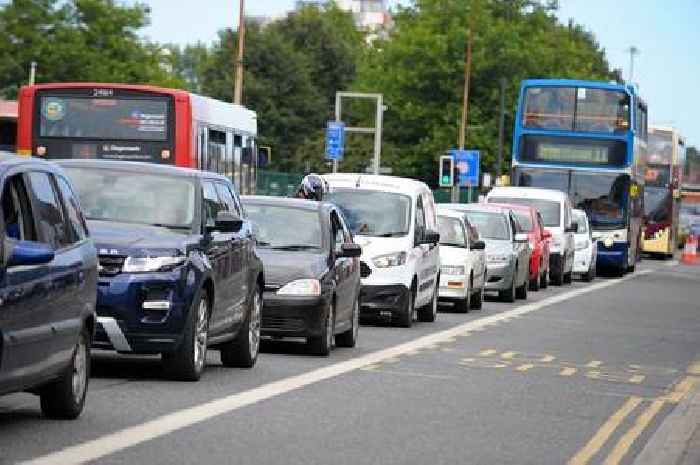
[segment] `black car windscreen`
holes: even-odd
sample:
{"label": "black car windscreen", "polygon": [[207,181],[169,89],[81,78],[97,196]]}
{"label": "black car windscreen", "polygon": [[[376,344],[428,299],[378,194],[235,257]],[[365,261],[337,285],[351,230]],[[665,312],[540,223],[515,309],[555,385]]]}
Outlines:
{"label": "black car windscreen", "polygon": [[39,132],[41,137],[100,139],[107,140],[164,141],[168,139],[168,97],[142,98],[93,98],[69,96],[42,96],[40,102],[40,123]]}

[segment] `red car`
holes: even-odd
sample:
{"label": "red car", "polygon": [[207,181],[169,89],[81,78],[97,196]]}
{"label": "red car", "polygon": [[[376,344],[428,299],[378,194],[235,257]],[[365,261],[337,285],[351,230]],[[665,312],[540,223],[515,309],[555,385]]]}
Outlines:
{"label": "red car", "polygon": [[549,262],[551,233],[545,229],[543,223],[541,215],[535,208],[522,205],[507,204],[509,205],[503,205],[512,210],[523,232],[528,234],[529,242],[529,247],[531,252],[529,285],[529,289],[533,291],[537,291],[541,288],[547,288],[549,281]]}

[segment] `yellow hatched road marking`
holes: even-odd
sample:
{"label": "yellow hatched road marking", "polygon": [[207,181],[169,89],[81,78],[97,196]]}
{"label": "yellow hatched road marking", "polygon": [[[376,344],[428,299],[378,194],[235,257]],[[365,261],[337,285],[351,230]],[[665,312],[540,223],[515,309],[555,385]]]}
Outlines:
{"label": "yellow hatched road marking", "polygon": [[697,379],[693,377],[686,377],[676,385],[674,390],[671,393],[661,398],[669,402],[675,403],[679,403],[690,391],[693,387]]}
{"label": "yellow hatched road marking", "polygon": [[634,425],[622,436],[604,462],[604,465],[616,465],[620,463],[636,440],[651,422],[663,407],[666,402],[662,399],[656,399],[636,420]]}
{"label": "yellow hatched road marking", "polygon": [[634,376],[630,377],[629,382],[635,384],[641,384],[644,380],[646,377],[643,375],[632,375]]}
{"label": "yellow hatched road marking", "polygon": [[601,366],[602,365],[602,361],[592,361],[585,365],[585,366],[589,368],[596,368]]}
{"label": "yellow hatched road marking", "polygon": [[523,364],[514,369],[520,372],[524,372],[534,367],[534,365],[532,364]]}
{"label": "yellow hatched road marking", "polygon": [[501,354],[501,357],[504,359],[512,359],[516,354],[517,356],[517,352],[513,351],[509,351]]}
{"label": "yellow hatched road marking", "polygon": [[588,464],[589,460],[597,453],[618,427],[631,412],[642,402],[642,398],[635,396],[630,396],[620,409],[613,414],[600,428],[587,444],[568,462],[568,465],[583,465]]}
{"label": "yellow hatched road marking", "polygon": [[575,368],[569,367],[565,367],[567,368],[563,368],[560,372],[560,376],[570,376],[574,375],[577,371],[577,369]]}
{"label": "yellow hatched road marking", "polygon": [[688,375],[700,376],[700,361],[697,361],[692,364],[691,364],[687,370]]}
{"label": "yellow hatched road marking", "polygon": [[497,353],[497,350],[493,349],[485,349],[487,350],[483,350],[478,354],[481,356],[489,356]]}

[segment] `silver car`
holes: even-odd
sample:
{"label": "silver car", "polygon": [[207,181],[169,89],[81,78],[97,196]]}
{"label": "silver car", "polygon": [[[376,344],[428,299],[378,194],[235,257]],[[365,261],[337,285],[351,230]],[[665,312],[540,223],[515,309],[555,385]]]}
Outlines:
{"label": "silver car", "polygon": [[[486,243],[487,275],[486,292],[497,292],[501,301],[514,302],[516,298],[527,299],[530,253],[527,234],[521,233],[515,216],[508,208],[485,204],[471,204],[459,206],[459,210],[464,212],[470,222],[477,230],[481,239]],[[449,208],[454,208],[452,203]]]}

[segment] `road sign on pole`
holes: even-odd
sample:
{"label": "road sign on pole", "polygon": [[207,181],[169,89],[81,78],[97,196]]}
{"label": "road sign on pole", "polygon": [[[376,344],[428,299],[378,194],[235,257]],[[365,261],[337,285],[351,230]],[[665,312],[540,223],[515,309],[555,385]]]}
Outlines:
{"label": "road sign on pole", "polygon": [[327,123],[326,138],[326,145],[325,156],[327,160],[338,161],[342,160],[344,153],[344,142],[345,126],[343,122],[337,121],[331,121]]}
{"label": "road sign on pole", "polygon": [[477,150],[451,150],[447,153],[454,158],[454,162],[459,174],[457,179],[455,180],[457,185],[462,186],[478,186],[480,173],[480,152]]}

